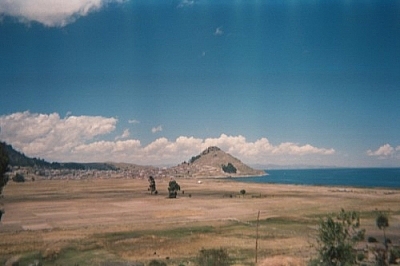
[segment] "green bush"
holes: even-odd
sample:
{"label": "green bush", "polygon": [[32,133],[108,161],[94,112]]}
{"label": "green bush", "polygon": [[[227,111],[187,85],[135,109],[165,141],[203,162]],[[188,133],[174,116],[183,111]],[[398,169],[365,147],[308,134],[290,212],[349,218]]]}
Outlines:
{"label": "green bush", "polygon": [[398,247],[393,247],[390,251],[390,263],[395,264],[396,264],[396,262],[400,257],[400,248]]}
{"label": "green bush", "polygon": [[318,226],[317,241],[318,245],[317,250],[319,254],[318,260],[321,262],[321,265],[331,266],[342,265],[352,265],[356,259],[353,247],[359,241],[363,240],[365,231],[364,229],[360,229],[360,220],[358,212],[346,212],[342,209],[340,213],[335,217],[329,216],[324,219],[321,219]]}
{"label": "green bush", "polygon": [[24,175],[23,175],[19,173],[18,173],[13,177],[13,181],[16,182],[20,183],[21,182],[25,182],[25,178]]}
{"label": "green bush", "polygon": [[227,266],[231,265],[230,259],[228,254],[226,250],[221,248],[219,249],[201,249],[199,253],[198,260],[198,265],[201,266]]}

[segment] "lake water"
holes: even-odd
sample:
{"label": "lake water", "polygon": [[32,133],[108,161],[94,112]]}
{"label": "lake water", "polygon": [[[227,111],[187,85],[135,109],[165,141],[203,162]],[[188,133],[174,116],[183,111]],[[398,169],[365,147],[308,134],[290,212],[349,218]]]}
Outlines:
{"label": "lake water", "polygon": [[312,185],[335,186],[367,187],[380,187],[400,189],[400,168],[336,168],[332,169],[320,169],[278,170],[266,170],[268,175],[260,177],[249,177],[236,179],[239,181],[258,183],[292,184],[301,185]]}

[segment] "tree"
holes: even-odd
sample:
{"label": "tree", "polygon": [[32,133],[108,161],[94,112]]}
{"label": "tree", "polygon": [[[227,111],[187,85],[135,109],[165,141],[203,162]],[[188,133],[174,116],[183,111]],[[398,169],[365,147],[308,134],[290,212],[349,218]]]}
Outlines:
{"label": "tree", "polygon": [[390,226],[389,225],[388,216],[385,214],[381,212],[380,212],[377,217],[376,220],[376,224],[379,229],[383,231],[384,238],[384,242],[386,249],[388,246],[387,247],[388,242],[386,236],[385,229]]}
{"label": "tree", "polygon": [[9,159],[8,155],[6,151],[6,144],[2,142],[0,142],[0,195],[2,192],[3,187],[7,184],[8,178],[3,175],[7,172],[8,167]]}
{"label": "tree", "polygon": [[246,190],[242,189],[241,191],[240,189],[240,193],[244,198],[245,193],[246,195]]}
{"label": "tree", "polygon": [[383,231],[384,241],[385,250],[380,252],[377,252],[376,257],[378,266],[379,265],[387,265],[390,263],[388,262],[389,258],[388,245],[389,241],[386,237],[386,233],[385,230],[388,226],[389,228],[389,222],[388,217],[385,213],[379,212],[379,213],[376,219],[376,224],[379,229]]}
{"label": "tree", "polygon": [[149,184],[148,192],[149,191],[150,191],[152,195],[154,192],[154,194],[158,194],[157,189],[156,191],[156,187],[155,178],[154,180],[153,176],[149,176],[148,180]]}
{"label": "tree", "polygon": [[[0,195],[1,195],[4,187],[7,183],[9,178],[4,175],[7,172],[8,168],[9,159],[8,155],[6,151],[6,144],[2,142],[0,142]],[[1,208],[0,210],[0,221],[4,211]]]}
{"label": "tree", "polygon": [[176,198],[177,196],[177,191],[180,191],[180,187],[178,183],[175,180],[171,179],[169,183],[168,192],[169,190],[169,198]]}
{"label": "tree", "polygon": [[338,266],[351,265],[355,262],[356,258],[352,247],[358,242],[364,239],[365,230],[360,228],[360,220],[358,212],[347,212],[342,209],[340,213],[335,217],[329,216],[320,220],[318,228],[317,238],[319,258],[323,265],[332,266]]}

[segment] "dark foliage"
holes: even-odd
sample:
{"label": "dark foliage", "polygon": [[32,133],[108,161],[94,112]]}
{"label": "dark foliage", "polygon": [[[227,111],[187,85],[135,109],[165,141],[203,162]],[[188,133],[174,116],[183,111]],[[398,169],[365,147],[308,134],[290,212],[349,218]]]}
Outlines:
{"label": "dark foliage", "polygon": [[0,142],[0,195],[2,192],[3,187],[7,184],[8,179],[4,174],[7,172],[8,168],[9,158],[6,147],[6,144],[2,142]]}
{"label": "dark foliage", "polygon": [[157,195],[158,193],[156,189],[156,185],[155,180],[153,177],[154,176],[149,176],[148,180],[149,184],[149,188],[148,189],[151,193],[152,195],[153,193]]}
{"label": "dark foliage", "polygon": [[156,260],[152,260],[151,262],[150,260],[149,266],[166,266],[168,265],[164,262],[161,262]]}
{"label": "dark foliage", "polygon": [[219,249],[201,249],[198,256],[198,265],[201,266],[227,266],[231,265],[231,262],[228,254],[226,250],[221,248]]}
{"label": "dark foliage", "polygon": [[374,237],[370,237],[372,236],[368,237],[367,242],[370,243],[376,243],[379,241]]}
{"label": "dark foliage", "polygon": [[355,261],[356,257],[353,251],[353,246],[364,238],[365,230],[360,228],[360,220],[358,212],[346,212],[342,209],[340,213],[335,217],[329,216],[321,220],[319,224],[317,237],[319,258],[317,259],[324,265],[330,266],[345,265],[352,265]]}
{"label": "dark foliage", "polygon": [[226,173],[236,173],[237,171],[237,169],[232,165],[234,164],[229,163],[226,165],[222,165],[222,170]]}
{"label": "dark foliage", "polygon": [[176,198],[177,194],[177,191],[180,191],[180,186],[175,180],[171,180],[169,183],[168,191],[169,193],[169,198]]}
{"label": "dark foliage", "polygon": [[198,156],[193,156],[189,161],[189,163],[193,163],[202,156],[200,155],[196,155]]}
{"label": "dark foliage", "polygon": [[18,173],[11,179],[15,182],[20,183],[25,182],[25,178],[23,174]]}

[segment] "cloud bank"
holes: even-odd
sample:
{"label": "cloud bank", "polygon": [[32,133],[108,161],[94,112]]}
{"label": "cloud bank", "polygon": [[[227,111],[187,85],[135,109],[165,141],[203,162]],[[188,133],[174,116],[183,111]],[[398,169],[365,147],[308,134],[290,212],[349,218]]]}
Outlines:
{"label": "cloud bank", "polygon": [[0,15],[14,17],[18,18],[20,22],[28,23],[32,21],[38,22],[49,27],[62,27],[73,22],[80,17],[85,16],[91,12],[101,9],[104,6],[111,3],[121,3],[127,0],[50,0],[0,0]]}
{"label": "cloud bank", "polygon": [[287,162],[294,158],[303,158],[309,156],[328,156],[335,153],[334,149],[319,148],[308,144],[302,145],[290,142],[286,142],[276,145],[271,144],[267,138],[262,138],[253,142],[240,135],[234,136],[223,134],[215,138],[196,138],[192,136],[180,136],[172,141],[164,137],[156,139],[144,147],[139,140],[130,138],[129,130],[125,129],[121,135],[112,140],[106,140],[107,136],[116,130],[118,120],[112,117],[90,116],[67,116],[63,118],[57,113],[47,114],[39,114],[26,111],[0,116],[0,140],[12,145],[13,147],[29,156],[43,158],[50,161],[69,162],[102,162],[106,161],[125,162],[148,165],[175,164],[188,160],[210,146],[216,146],[247,163],[274,163],[278,157]]}

